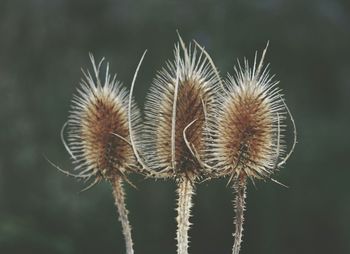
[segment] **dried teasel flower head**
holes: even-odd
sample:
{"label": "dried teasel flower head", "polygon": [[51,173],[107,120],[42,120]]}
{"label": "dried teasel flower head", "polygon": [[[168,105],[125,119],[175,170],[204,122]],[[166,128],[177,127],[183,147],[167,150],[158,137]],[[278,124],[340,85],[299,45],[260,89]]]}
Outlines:
{"label": "dried teasel flower head", "polygon": [[[73,99],[70,114],[68,120],[61,129],[61,139],[66,149],[71,156],[75,165],[76,174],[61,169],[57,166],[49,161],[56,168],[67,175],[88,181],[92,176],[95,180],[86,188],[83,191],[92,187],[102,179],[109,181],[112,185],[113,193],[121,224],[124,237],[127,254],[134,254],[133,243],[130,223],[128,217],[128,212],[125,202],[125,193],[123,187],[123,180],[128,181],[132,185],[127,179],[126,174],[137,169],[139,165],[138,145],[140,141],[141,122],[140,113],[135,103],[132,99],[132,92],[128,93],[122,86],[120,82],[116,81],[116,75],[112,79],[109,73],[109,65],[107,62],[104,83],[101,82],[100,75],[100,70],[104,60],[103,58],[96,66],[95,60],[90,53],[90,58],[92,63],[94,74],[94,78],[88,70],[86,74],[83,70],[84,77],[81,81],[81,85]],[[134,86],[138,71],[146,53],[145,51],[137,67],[131,86],[131,92]],[[65,128],[68,128],[68,143],[65,141],[64,134]]]}
{"label": "dried teasel flower head", "polygon": [[284,135],[286,124],[286,119],[289,114],[294,128],[295,140],[296,136],[294,121],[288,108],[285,103],[280,89],[276,86],[278,82],[273,80],[273,76],[269,75],[268,66],[263,69],[263,62],[267,47],[266,48],[259,63],[257,65],[257,55],[255,55],[254,64],[251,69],[246,59],[243,68],[238,61],[238,68],[235,67],[235,76],[229,76],[225,83],[227,88],[224,94],[222,95],[215,114],[215,122],[210,124],[212,133],[215,141],[211,143],[209,149],[210,163],[215,165],[220,173],[231,175],[231,178],[248,177],[252,180],[259,179],[269,178],[274,171],[284,164],[294,149],[295,141],[290,152],[286,154],[286,144],[284,140]]}
{"label": "dried teasel flower head", "polygon": [[[215,165],[217,176],[230,175],[229,183],[233,182],[233,188],[236,194],[234,202],[235,216],[234,222],[235,226],[234,239],[232,254],[239,254],[242,240],[245,205],[247,178],[251,179],[254,184],[254,179],[264,179],[268,178],[276,182],[270,175],[285,163],[293,151],[296,143],[296,130],[293,118],[283,99],[281,91],[276,85],[278,84],[268,72],[268,66],[263,69],[263,61],[267,48],[267,46],[258,65],[256,53],[252,69],[245,59],[243,68],[238,61],[239,68],[235,68],[236,76],[230,76],[226,82],[227,88],[219,99],[218,107],[211,119],[209,126],[210,140],[208,140],[208,164]],[[294,142],[290,151],[286,154],[286,143],[284,139],[286,120],[289,115],[294,128]]]}
{"label": "dried teasel flower head", "polygon": [[[84,77],[81,81],[81,85],[73,99],[70,114],[66,126],[68,130],[68,143],[63,142],[76,165],[75,170],[79,172],[76,176],[82,178],[96,177],[94,183],[102,179],[113,181],[118,177],[123,177],[131,170],[135,169],[136,160],[131,142],[130,127],[133,131],[132,140],[136,147],[139,142],[141,123],[140,113],[134,101],[129,100],[128,94],[126,90],[119,81],[116,80],[116,75],[112,79],[109,73],[109,65],[107,62],[104,83],[100,81],[100,69],[104,59],[102,59],[97,66],[92,55],[90,53],[90,58],[92,63],[94,74],[94,78],[89,72],[84,72]],[[63,128],[62,135],[63,140]]]}
{"label": "dried teasel flower head", "polygon": [[201,160],[205,146],[204,139],[206,124],[206,114],[213,109],[215,94],[219,87],[220,78],[207,53],[198,45],[189,45],[188,49],[179,35],[180,42],[176,44],[174,52],[175,60],[167,62],[165,67],[157,74],[147,98],[145,109],[145,139],[144,144],[147,163],[152,170],[164,172],[166,176],[174,176],[178,179],[185,177],[192,180],[200,175],[200,170],[203,166]]}
{"label": "dried teasel flower head", "polygon": [[177,254],[188,254],[189,242],[188,233],[191,225],[190,220],[192,201],[192,196],[194,192],[194,183],[206,170],[207,166],[202,160],[206,146],[205,139],[207,124],[206,115],[214,109],[215,94],[219,88],[220,79],[214,65],[206,51],[197,44],[187,48],[179,35],[180,42],[176,44],[174,52],[175,58],[174,62],[167,62],[166,68],[162,69],[154,80],[145,105],[145,125],[144,146],[147,164],[155,173],[156,177],[174,177],[177,181],[177,192],[178,196],[177,203]]}

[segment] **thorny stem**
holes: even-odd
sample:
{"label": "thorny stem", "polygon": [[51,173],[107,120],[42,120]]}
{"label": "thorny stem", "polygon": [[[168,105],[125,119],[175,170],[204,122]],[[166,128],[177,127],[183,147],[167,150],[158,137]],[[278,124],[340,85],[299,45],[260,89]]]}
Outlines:
{"label": "thorny stem", "polygon": [[122,184],[122,179],[118,176],[112,183],[113,190],[113,194],[115,199],[115,204],[117,208],[119,216],[119,221],[121,222],[123,234],[125,239],[126,249],[126,253],[129,254],[134,254],[132,237],[131,234],[131,227],[128,218],[128,211],[125,204],[125,195]]}
{"label": "thorny stem", "polygon": [[192,203],[192,195],[194,194],[194,190],[191,181],[186,177],[178,183],[178,188],[177,193],[178,191],[177,212],[178,213],[177,220],[177,254],[188,254],[189,239],[188,234],[191,224],[189,220],[191,211]]}
{"label": "thorny stem", "polygon": [[235,182],[233,187],[236,195],[234,202],[235,216],[234,224],[235,224],[234,244],[232,249],[232,253],[235,254],[239,254],[239,253],[241,246],[243,233],[243,229],[244,215],[245,208],[246,188],[246,176],[242,176],[244,177],[238,177]]}

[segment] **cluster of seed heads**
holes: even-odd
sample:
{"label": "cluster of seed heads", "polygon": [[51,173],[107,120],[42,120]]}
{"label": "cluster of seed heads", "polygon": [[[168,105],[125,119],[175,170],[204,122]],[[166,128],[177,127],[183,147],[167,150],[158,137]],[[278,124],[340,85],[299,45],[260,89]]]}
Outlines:
{"label": "cluster of seed heads", "polygon": [[69,117],[62,129],[61,138],[74,163],[74,173],[60,169],[63,173],[91,182],[87,189],[104,179],[111,183],[115,200],[125,239],[127,254],[134,253],[131,232],[122,184],[123,180],[131,184],[126,175],[133,172],[156,178],[173,178],[178,185],[177,196],[177,254],[187,254],[189,245],[190,216],[195,185],[200,179],[209,180],[213,178],[227,176],[235,192],[235,230],[232,254],[239,254],[242,238],[247,180],[270,179],[279,183],[270,176],[283,165],[292,153],[296,141],[288,153],[286,151],[285,132],[288,115],[294,128],[294,142],[296,137],[294,121],[279,89],[268,70],[263,64],[266,48],[258,64],[256,53],[252,67],[246,59],[243,66],[238,62],[234,76],[229,75],[226,79],[221,78],[215,64],[205,49],[195,42],[187,47],[179,35],[179,42],[175,45],[174,60],[168,61],[163,69],[155,77],[146,101],[143,120],[132,95],[139,69],[146,52],[142,56],[134,75],[129,93],[115,77],[110,77],[108,64],[102,81],[100,71],[104,58],[97,65],[92,55],[90,55],[94,73],[85,72],[79,88],[73,98]]}

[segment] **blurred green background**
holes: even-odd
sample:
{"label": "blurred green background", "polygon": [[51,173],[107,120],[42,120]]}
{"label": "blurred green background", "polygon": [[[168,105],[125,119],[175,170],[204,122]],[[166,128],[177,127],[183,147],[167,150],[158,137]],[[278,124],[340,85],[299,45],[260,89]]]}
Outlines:
{"label": "blurred green background", "polygon": [[[177,41],[176,28],[180,31],[185,41],[195,39],[206,47],[223,74],[232,71],[236,58],[253,59],[255,50],[262,50],[269,39],[270,43],[267,59],[271,64],[271,72],[276,74],[297,124],[299,135],[295,152],[285,167],[274,177],[291,187],[287,189],[270,182],[259,182],[256,187],[249,185],[244,240],[242,254],[257,253],[261,254],[350,253],[350,212],[349,163],[350,89],[350,2],[346,0],[273,0],[175,1],[155,0],[133,1],[103,0],[89,1],[49,0],[6,1],[0,0],[0,100],[1,138],[0,169],[0,254],[33,253],[68,254],[109,253],[124,254],[124,244],[109,185],[104,182],[88,192],[78,194],[85,185],[58,172],[45,161],[44,154],[67,170],[72,165],[59,137],[60,128],[67,118],[71,99],[81,77],[80,67],[90,68],[88,52],[93,52],[97,58],[105,56],[111,64],[111,71],[118,73],[118,79],[129,86],[139,58],[145,49],[149,50],[140,72],[135,96],[141,107],[155,73],[172,54],[173,44]],[[133,227],[136,253],[175,253],[175,185],[171,182],[156,182],[133,177],[138,190],[127,186],[127,204],[131,212],[130,217]],[[231,253],[233,225],[232,190],[226,187],[226,180],[215,180],[198,186],[193,211],[190,252],[194,254]]]}

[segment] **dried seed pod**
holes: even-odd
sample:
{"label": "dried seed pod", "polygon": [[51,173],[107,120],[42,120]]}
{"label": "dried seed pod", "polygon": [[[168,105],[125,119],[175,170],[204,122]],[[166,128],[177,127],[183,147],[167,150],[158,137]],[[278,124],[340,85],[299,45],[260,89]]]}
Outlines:
{"label": "dried seed pod", "polygon": [[[235,220],[236,229],[235,234],[235,242],[233,248],[233,254],[239,254],[240,246],[242,240],[243,222],[243,212],[245,208],[245,195],[247,178],[253,180],[271,178],[271,174],[286,162],[294,149],[295,141],[290,152],[286,155],[285,149],[286,147],[283,134],[286,126],[285,120],[288,114],[291,115],[282,97],[280,89],[276,86],[278,82],[273,81],[273,76],[270,76],[267,67],[263,69],[263,59],[267,49],[265,49],[259,64],[256,64],[256,55],[253,68],[249,68],[247,60],[245,60],[243,69],[239,63],[239,68],[235,70],[236,74],[235,77],[230,76],[226,82],[227,89],[220,99],[215,115],[211,118],[210,127],[210,133],[212,134],[213,142],[209,142],[208,155],[210,158],[208,163],[215,166],[218,175],[229,175],[234,187],[236,193],[235,206],[236,215]],[[291,116],[292,122],[295,130],[294,120]]]}
{"label": "dried seed pod", "polygon": [[[77,93],[73,98],[69,118],[63,129],[61,134],[63,143],[76,165],[74,170],[78,172],[77,174],[68,173],[68,174],[85,180],[94,179],[88,189],[104,178],[112,184],[116,204],[122,226],[126,244],[126,250],[127,254],[134,254],[131,234],[131,229],[128,217],[128,212],[125,205],[125,195],[122,185],[123,179],[129,182],[125,175],[137,169],[137,160],[135,156],[134,151],[140,141],[141,121],[140,112],[131,97],[121,83],[116,80],[116,75],[112,79],[109,73],[109,64],[107,63],[104,83],[102,84],[100,78],[100,69],[104,59],[102,59],[96,67],[94,57],[90,55],[95,77],[90,74],[90,72],[84,73],[84,77],[81,81],[81,86]],[[64,129],[66,126],[68,130],[68,144],[64,140]],[[138,67],[139,69],[143,56]]]}
{"label": "dried seed pod", "polygon": [[145,110],[145,137],[144,143],[147,165],[161,176],[175,178],[178,182],[178,215],[177,219],[178,227],[177,233],[178,253],[185,254],[188,250],[188,236],[191,202],[191,197],[194,191],[193,186],[195,181],[204,172],[204,166],[201,158],[204,156],[205,142],[206,114],[213,109],[215,94],[219,87],[219,78],[205,51],[197,46],[191,46],[187,49],[179,35],[180,43],[175,46],[175,60],[167,63],[166,67],[159,72],[148,95]]}

